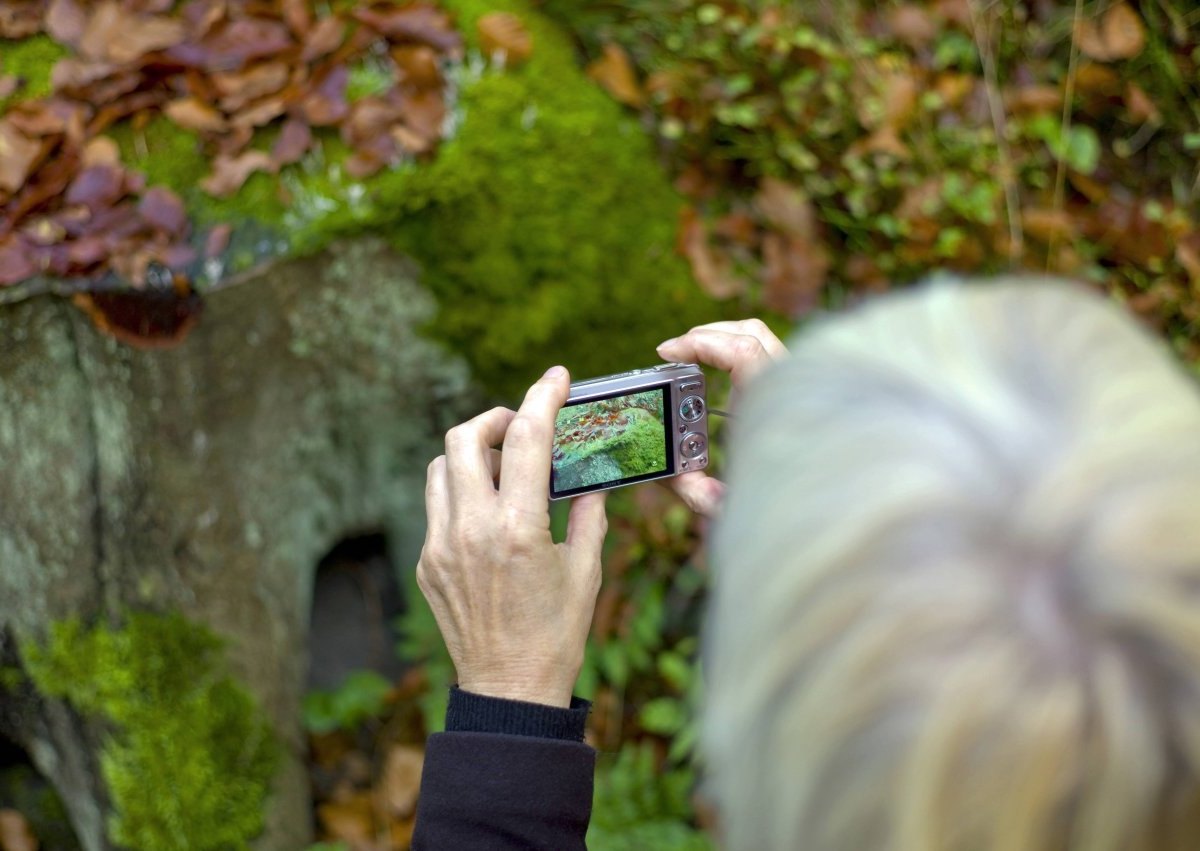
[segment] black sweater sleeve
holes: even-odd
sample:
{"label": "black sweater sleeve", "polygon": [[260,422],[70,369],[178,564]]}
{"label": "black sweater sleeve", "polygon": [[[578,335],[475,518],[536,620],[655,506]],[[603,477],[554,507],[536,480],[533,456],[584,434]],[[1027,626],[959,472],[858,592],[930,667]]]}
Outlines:
{"label": "black sweater sleeve", "polygon": [[585,838],[591,811],[595,750],[581,742],[588,704],[576,699],[570,710],[484,697],[453,689],[447,716],[447,731],[431,737],[427,745],[413,844],[413,851],[515,851],[527,849],[550,851],[586,851]]}

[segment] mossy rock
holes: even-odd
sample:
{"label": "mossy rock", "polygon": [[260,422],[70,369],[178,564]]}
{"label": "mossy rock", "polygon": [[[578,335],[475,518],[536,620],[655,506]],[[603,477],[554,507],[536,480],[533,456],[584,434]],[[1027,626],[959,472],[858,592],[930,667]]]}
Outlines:
{"label": "mossy rock", "polygon": [[[343,235],[377,231],[423,266],[423,279],[441,304],[429,330],[465,355],[482,381],[498,395],[511,399],[551,364],[564,363],[578,377],[622,370],[655,361],[654,344],[694,324],[720,318],[721,309],[698,288],[674,246],[681,202],[657,161],[653,145],[634,118],[581,73],[569,38],[523,0],[443,0],[468,44],[466,61],[449,71],[453,95],[450,137],[429,162],[410,162],[362,182],[348,178],[339,164],[347,152],[338,138],[326,134],[318,151],[278,177],[258,173],[232,199],[212,199],[198,188],[209,167],[198,137],[158,117],[136,132],[127,124],[112,129],[127,164],[181,194],[200,227],[228,221],[238,226],[229,259],[236,270],[270,253],[308,254]],[[516,13],[532,33],[534,51],[528,62],[513,68],[493,68],[478,51],[477,22],[484,13],[499,10]],[[40,37],[34,41],[54,60],[54,45]],[[253,143],[265,147],[272,141],[268,132]]]}
{"label": "mossy rock", "polygon": [[251,697],[225,670],[221,640],[211,631],[180,616],[130,612],[121,628],[87,627],[75,618],[53,624],[47,644],[24,647],[24,664],[36,688],[44,694],[67,699],[78,711],[110,721],[117,731],[100,752],[100,765],[115,809],[109,819],[110,839],[123,846],[141,849],[244,849],[263,829],[266,798],[279,756],[279,745],[264,714]]}

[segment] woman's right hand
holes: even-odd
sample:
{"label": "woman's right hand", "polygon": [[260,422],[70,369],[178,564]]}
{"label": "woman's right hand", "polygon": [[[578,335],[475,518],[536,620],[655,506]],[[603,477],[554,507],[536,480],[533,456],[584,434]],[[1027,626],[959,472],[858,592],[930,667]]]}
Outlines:
{"label": "woman's right hand", "polygon": [[[758,372],[775,360],[787,355],[787,348],[760,319],[716,322],[696,327],[681,336],[666,341],[658,346],[657,351],[665,360],[679,362],[696,362],[729,372],[735,393]],[[684,473],[669,480],[669,484],[693,511],[712,517],[718,512],[724,489],[723,483],[701,471]]]}

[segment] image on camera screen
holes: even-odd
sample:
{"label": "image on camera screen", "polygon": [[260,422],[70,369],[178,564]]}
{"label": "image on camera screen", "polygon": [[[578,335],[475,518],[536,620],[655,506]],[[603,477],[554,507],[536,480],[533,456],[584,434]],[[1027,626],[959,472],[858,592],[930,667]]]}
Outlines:
{"label": "image on camera screen", "polygon": [[651,390],[566,406],[557,414],[553,458],[553,489],[556,494],[666,472],[667,466],[665,407],[665,388]]}

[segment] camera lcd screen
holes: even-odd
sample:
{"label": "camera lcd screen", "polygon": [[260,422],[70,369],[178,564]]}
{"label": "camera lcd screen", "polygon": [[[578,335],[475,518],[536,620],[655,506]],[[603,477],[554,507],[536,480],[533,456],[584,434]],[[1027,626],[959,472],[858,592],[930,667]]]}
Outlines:
{"label": "camera lcd screen", "polygon": [[557,415],[552,464],[552,491],[554,496],[569,496],[613,485],[658,477],[668,472],[672,463],[667,416],[667,396],[669,384],[655,388],[572,403],[563,407]]}

